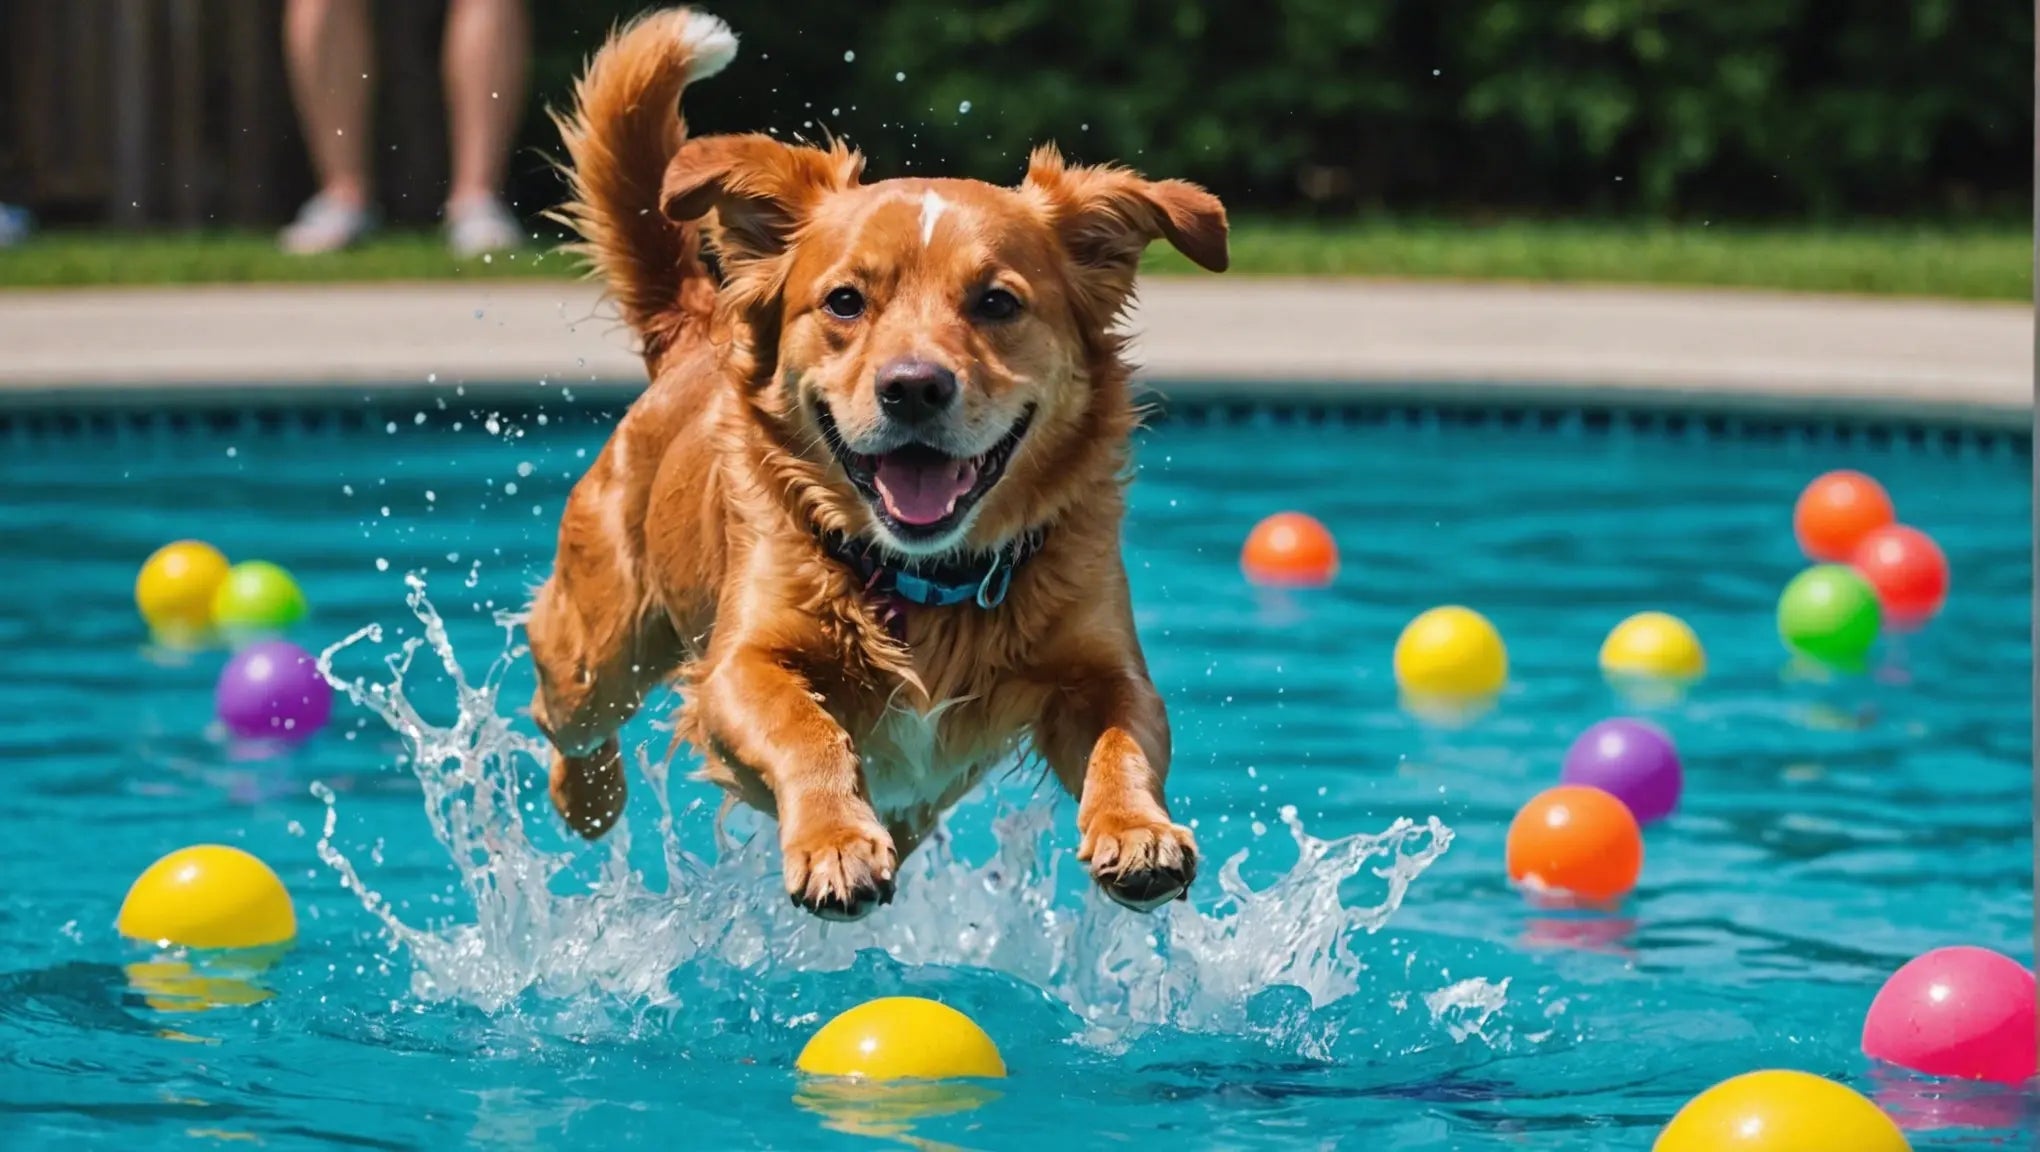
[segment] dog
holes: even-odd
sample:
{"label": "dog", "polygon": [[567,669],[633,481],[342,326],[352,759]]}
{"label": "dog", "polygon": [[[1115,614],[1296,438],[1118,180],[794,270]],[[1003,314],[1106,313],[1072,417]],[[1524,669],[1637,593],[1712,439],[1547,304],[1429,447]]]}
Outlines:
{"label": "dog", "polygon": [[696,9],[651,13],[615,32],[589,62],[559,123],[571,196],[558,213],[640,343],[651,381],[573,491],[561,517],[554,569],[535,595],[526,627],[539,682],[532,715],[554,749],[550,796],[568,826],[598,839],[623,810],[627,786],[617,733],[655,687],[678,684],[677,738],[700,751],[707,780],[777,821],[785,887],[793,902],[825,919],[852,920],[891,900],[898,863],[993,766],[1032,755],[1078,800],[1079,857],[1112,900],[1144,912],[1186,895],[1198,867],[1195,840],[1166,807],[1169,725],[1137,638],[1119,542],[1136,409],[1119,325],[1143,250],[1160,238],[1209,271],[1227,267],[1228,224],[1222,203],[1197,185],[1065,162],[1051,146],[1036,149],[1017,188],[952,178],[861,181],[862,156],[842,143],[787,143],[765,134],[687,136],[679,110],[682,90],[728,65],[738,42],[724,22]]}

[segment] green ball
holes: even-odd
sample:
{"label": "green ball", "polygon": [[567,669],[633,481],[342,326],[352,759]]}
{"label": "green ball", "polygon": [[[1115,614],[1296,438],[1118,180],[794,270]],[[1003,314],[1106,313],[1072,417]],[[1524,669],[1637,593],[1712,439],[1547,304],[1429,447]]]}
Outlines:
{"label": "green ball", "polygon": [[220,629],[241,634],[283,631],[303,620],[309,610],[301,589],[288,572],[275,564],[260,560],[243,562],[233,566],[215,592],[212,608],[214,622]]}
{"label": "green ball", "polygon": [[1842,564],[1825,564],[1806,569],[1788,584],[1778,604],[1778,627],[1780,636],[1791,650],[1828,665],[1843,668],[1860,668],[1879,633],[1882,615],[1873,587],[1855,570]]}

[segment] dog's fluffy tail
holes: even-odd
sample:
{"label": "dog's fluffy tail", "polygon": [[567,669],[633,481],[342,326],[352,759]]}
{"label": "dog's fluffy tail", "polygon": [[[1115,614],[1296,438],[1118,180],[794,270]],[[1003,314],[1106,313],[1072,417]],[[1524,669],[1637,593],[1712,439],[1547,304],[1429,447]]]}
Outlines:
{"label": "dog's fluffy tail", "polygon": [[678,103],[685,86],[721,71],[737,53],[737,38],[722,20],[699,10],[680,8],[651,13],[616,31],[591,60],[575,88],[572,109],[553,115],[570,157],[570,198],[553,215],[578,233],[582,241],[574,247],[605,282],[627,322],[643,337],[646,358],[653,366],[682,325],[707,312],[713,291],[699,258],[697,229],[669,221],[661,212],[660,191],[666,167],[686,135]]}

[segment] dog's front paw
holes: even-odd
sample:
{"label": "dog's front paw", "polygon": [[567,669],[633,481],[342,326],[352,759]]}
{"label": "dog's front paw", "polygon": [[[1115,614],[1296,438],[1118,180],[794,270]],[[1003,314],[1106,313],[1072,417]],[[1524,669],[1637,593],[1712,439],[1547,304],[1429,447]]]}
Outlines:
{"label": "dog's front paw", "polygon": [[1112,900],[1131,909],[1147,913],[1173,899],[1187,899],[1187,891],[1196,874],[1197,852],[1192,832],[1161,817],[1132,814],[1098,814],[1084,822],[1078,856],[1089,864],[1094,879]]}
{"label": "dog's front paw", "polygon": [[860,920],[879,904],[889,904],[894,896],[896,852],[889,834],[875,823],[846,822],[816,825],[782,839],[784,880],[792,902],[821,918],[839,921]]}

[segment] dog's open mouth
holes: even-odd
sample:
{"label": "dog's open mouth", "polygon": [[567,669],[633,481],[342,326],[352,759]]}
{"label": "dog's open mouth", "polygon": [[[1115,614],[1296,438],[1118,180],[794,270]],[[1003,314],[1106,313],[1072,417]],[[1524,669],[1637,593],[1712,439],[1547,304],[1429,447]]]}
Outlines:
{"label": "dog's open mouth", "polygon": [[971,458],[956,457],[923,443],[911,443],[879,455],[856,454],[843,440],[827,404],[816,401],[817,420],[832,453],[871,508],[894,534],[905,539],[936,539],[955,527],[999,480],[1034,417],[1031,405],[990,450]]}

